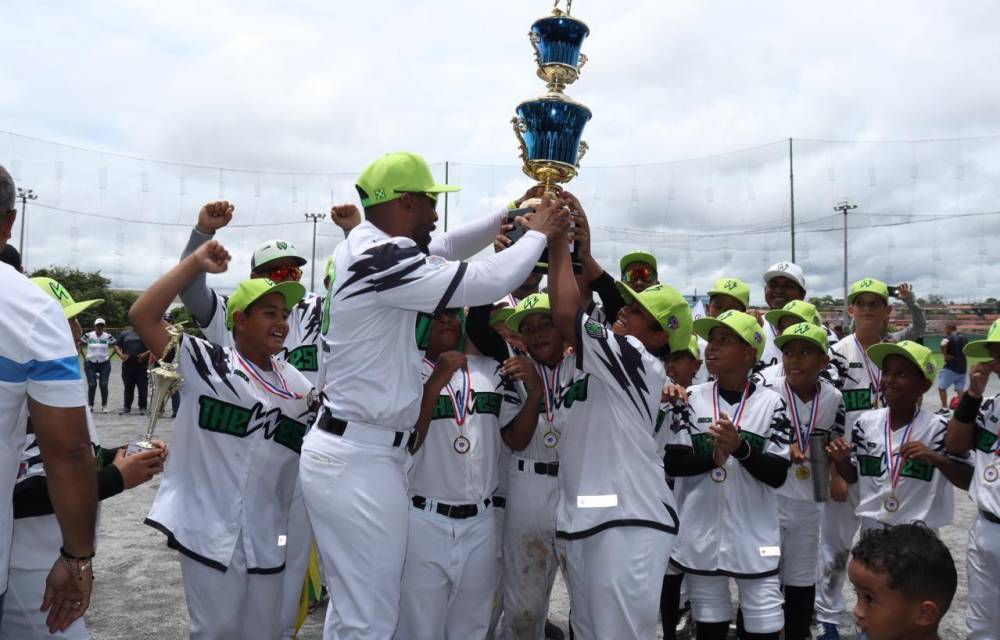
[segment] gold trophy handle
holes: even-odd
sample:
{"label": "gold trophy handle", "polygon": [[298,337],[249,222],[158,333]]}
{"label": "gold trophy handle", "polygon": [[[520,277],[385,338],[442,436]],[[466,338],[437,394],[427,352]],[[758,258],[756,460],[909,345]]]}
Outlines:
{"label": "gold trophy handle", "polygon": [[[170,336],[167,346],[163,350],[158,366],[148,372],[149,377],[150,397],[147,407],[148,412],[146,433],[141,441],[128,443],[126,455],[156,448],[152,441],[153,434],[161,413],[166,403],[181,384],[182,380],[179,372],[178,352],[180,341],[183,335],[183,323],[167,325],[166,330]],[[172,361],[166,362],[169,357]]]}
{"label": "gold trophy handle", "polygon": [[581,140],[578,147],[577,165],[575,166],[579,167],[579,164],[589,149],[589,145],[584,141]]}
{"label": "gold trophy handle", "polygon": [[588,57],[584,54],[580,53],[578,57],[577,71],[578,75],[579,73],[588,61]]}
{"label": "gold trophy handle", "polygon": [[518,141],[520,150],[520,156],[523,162],[528,163],[528,149],[522,133],[527,132],[527,126],[523,119],[519,116],[515,116],[510,120],[513,126],[513,130]]}
{"label": "gold trophy handle", "polygon": [[540,68],[542,65],[542,60],[541,53],[539,45],[540,39],[538,35],[532,31],[528,33],[528,36],[533,48],[536,62]]}

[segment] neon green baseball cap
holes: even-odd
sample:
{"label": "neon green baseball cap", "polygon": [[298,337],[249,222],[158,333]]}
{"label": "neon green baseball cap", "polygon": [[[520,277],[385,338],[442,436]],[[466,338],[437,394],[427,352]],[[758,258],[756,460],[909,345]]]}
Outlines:
{"label": "neon green baseball cap", "polygon": [[989,330],[986,339],[973,341],[966,344],[963,349],[963,353],[967,356],[971,357],[992,359],[993,357],[987,349],[987,344],[1000,344],[1000,319],[994,321]]}
{"label": "neon green baseball cap", "polygon": [[75,302],[72,297],[61,284],[52,278],[44,277],[34,277],[29,280],[51,297],[60,303],[65,317],[69,320],[87,309],[105,302],[103,299],[95,299],[79,302]]}
{"label": "neon green baseball cap", "polygon": [[620,271],[624,274],[625,269],[630,263],[638,262],[650,265],[655,271],[657,268],[657,260],[653,254],[644,250],[634,250],[624,255],[620,261]]}
{"label": "neon green baseball cap", "polygon": [[298,282],[288,281],[278,283],[266,278],[256,278],[242,281],[228,300],[226,311],[226,326],[231,332],[235,323],[233,318],[235,311],[243,311],[253,303],[262,297],[274,292],[280,293],[283,297],[287,308],[290,309],[302,299],[306,292],[305,287]]}
{"label": "neon green baseball cap", "polygon": [[459,191],[460,187],[453,185],[435,183],[427,162],[417,154],[409,152],[395,152],[386,154],[373,162],[361,173],[356,182],[361,198],[362,207],[367,207],[395,200],[405,193],[423,193],[435,198],[438,193]]}
{"label": "neon green baseball cap", "polygon": [[937,371],[937,366],[933,358],[933,353],[929,348],[912,341],[905,340],[898,343],[879,343],[868,348],[867,353],[872,362],[881,369],[886,358],[892,355],[898,355],[906,358],[916,365],[927,379],[934,382]]}
{"label": "neon green baseball cap", "polygon": [[713,287],[706,293],[711,297],[717,295],[726,295],[736,299],[743,305],[744,310],[749,306],[750,290],[748,285],[739,278],[719,278],[715,281]]}
{"label": "neon green baseball cap", "polygon": [[693,334],[690,338],[687,348],[683,348],[671,353],[686,353],[691,355],[696,360],[701,357],[700,348],[698,341],[698,337]]}
{"label": "neon green baseball cap", "polygon": [[872,293],[882,298],[884,302],[888,303],[889,298],[887,285],[883,282],[873,278],[866,278],[855,282],[851,285],[848,296],[848,301],[850,305],[858,295],[865,293]]}
{"label": "neon green baseball cap", "polygon": [[808,302],[801,300],[793,300],[788,303],[781,309],[773,310],[766,313],[765,320],[777,328],[780,320],[787,317],[791,317],[796,319],[796,323],[805,322],[820,326],[822,325],[822,320],[820,315],[815,306]]}
{"label": "neon green baseball cap", "polygon": [[539,313],[547,315],[551,315],[551,310],[549,296],[544,293],[536,293],[528,296],[521,300],[510,314],[505,321],[506,326],[513,331],[518,332],[522,320],[528,315],[534,313]]}
{"label": "neon green baseball cap", "polygon": [[734,310],[730,310],[721,314],[716,318],[704,317],[694,321],[694,330],[696,334],[708,341],[712,329],[722,326],[728,327],[734,331],[750,346],[754,348],[758,359],[760,358],[765,347],[765,338],[760,326],[755,318],[746,313]]}
{"label": "neon green baseball cap", "polygon": [[668,285],[660,284],[654,285],[641,292],[636,292],[623,282],[616,282],[617,287],[622,294],[626,303],[630,303],[634,300],[652,316],[669,335],[669,347],[671,352],[687,348],[692,334],[692,319],[690,307],[685,299],[674,289]]}
{"label": "neon green baseball cap", "polygon": [[775,337],[774,342],[779,349],[789,342],[796,340],[803,340],[811,343],[818,347],[823,354],[827,353],[829,346],[828,335],[823,327],[810,322],[801,322],[787,327],[781,335]]}

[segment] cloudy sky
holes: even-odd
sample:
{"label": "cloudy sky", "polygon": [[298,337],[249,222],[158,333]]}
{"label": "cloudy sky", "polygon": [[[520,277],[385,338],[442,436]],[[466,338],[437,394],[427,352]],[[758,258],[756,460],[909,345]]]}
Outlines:
{"label": "cloudy sky", "polygon": [[[530,185],[518,169],[509,120],[517,103],[542,93],[526,32],[552,5],[547,0],[314,2],[150,2],[44,3],[10,0],[0,4],[0,57],[0,162],[41,195],[29,208],[27,259],[29,268],[55,263],[102,270],[119,285],[140,288],[175,261],[201,203],[221,196],[236,202],[237,218],[221,239],[237,254],[232,273],[215,281],[225,287],[244,274],[252,246],[271,237],[287,237],[308,252],[311,234],[302,214],[355,198],[350,187],[358,170],[382,152],[407,148],[425,154],[438,175],[465,187],[449,204],[451,226],[501,205]],[[756,284],[767,264],[789,258],[788,137],[794,137],[797,258],[806,269],[810,293],[838,293],[842,276],[842,221],[830,208],[842,197],[853,201],[849,276],[914,281],[920,294],[936,292],[953,299],[998,295],[996,238],[1000,237],[1000,84],[995,79],[1000,8],[995,2],[768,3],[577,0],[574,11],[593,31],[584,48],[591,61],[568,93],[595,113],[584,134],[591,148],[571,189],[581,197],[595,227],[595,254],[608,266],[632,246],[651,247],[661,261],[661,277],[688,293],[706,288],[716,276],[733,274]],[[327,222],[319,227],[318,253],[327,254],[341,235]]]}

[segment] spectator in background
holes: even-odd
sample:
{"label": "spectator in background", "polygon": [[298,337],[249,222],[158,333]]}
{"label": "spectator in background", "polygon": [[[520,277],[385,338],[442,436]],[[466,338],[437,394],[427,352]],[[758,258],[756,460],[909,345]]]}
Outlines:
{"label": "spectator in background", "polygon": [[147,370],[149,359],[149,352],[139,336],[130,327],[119,334],[113,347],[122,362],[121,374],[124,387],[124,395],[122,415],[130,413],[135,392],[138,391],[138,410],[140,415],[144,415],[147,407],[148,389],[148,377]]}
{"label": "spectator in background", "polygon": [[968,338],[958,333],[956,324],[948,323],[945,328],[946,332],[940,343],[940,349],[944,358],[944,364],[937,377],[937,383],[941,405],[937,413],[944,416],[950,412],[947,395],[948,388],[953,386],[956,394],[956,400],[966,388],[967,361],[963,351],[964,346],[968,343]]}
{"label": "spectator in background", "polygon": [[110,363],[111,349],[116,342],[113,336],[105,331],[106,324],[104,318],[96,318],[94,325],[94,331],[86,333],[80,340],[82,353],[85,359],[85,371],[88,387],[88,402],[90,409],[94,411],[95,392],[99,383],[101,393],[102,405],[102,413],[107,413],[108,383],[111,367]]}
{"label": "spectator in background", "polygon": [[655,256],[649,252],[641,250],[635,250],[622,257],[620,261],[622,281],[629,285],[632,290],[640,292],[653,285],[658,284],[657,263]]}

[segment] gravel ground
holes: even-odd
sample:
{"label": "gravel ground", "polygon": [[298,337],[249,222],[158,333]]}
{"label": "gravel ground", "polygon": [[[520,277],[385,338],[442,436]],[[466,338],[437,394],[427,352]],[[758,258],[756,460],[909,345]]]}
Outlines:
{"label": "gravel ground", "polygon": [[[177,554],[166,547],[163,535],[142,524],[159,483],[155,479],[149,483],[104,502],[100,526],[98,552],[95,561],[96,582],[93,602],[87,614],[87,623],[94,638],[130,640],[184,638],[188,622]],[[950,640],[964,638],[964,615],[966,598],[965,555],[968,528],[975,514],[973,506],[964,492],[957,492],[955,525],[942,529],[941,535],[952,551],[959,571],[959,589],[951,612],[946,616],[940,637]],[[115,359],[112,378],[108,414],[95,414],[99,435],[106,446],[113,446],[133,438],[145,430],[145,418],[136,415],[120,416],[122,390],[118,363]],[[559,579],[551,599],[551,619],[565,629],[570,600],[563,584]],[[309,617],[299,635],[303,639],[321,638],[323,614],[318,612]],[[174,423],[168,419],[159,422],[157,435],[170,443]],[[853,620],[848,611],[841,627],[844,638],[853,638]],[[936,390],[925,398],[925,407],[937,408]],[[853,607],[853,593],[848,589],[848,602]],[[993,379],[990,392],[1000,390]]]}

